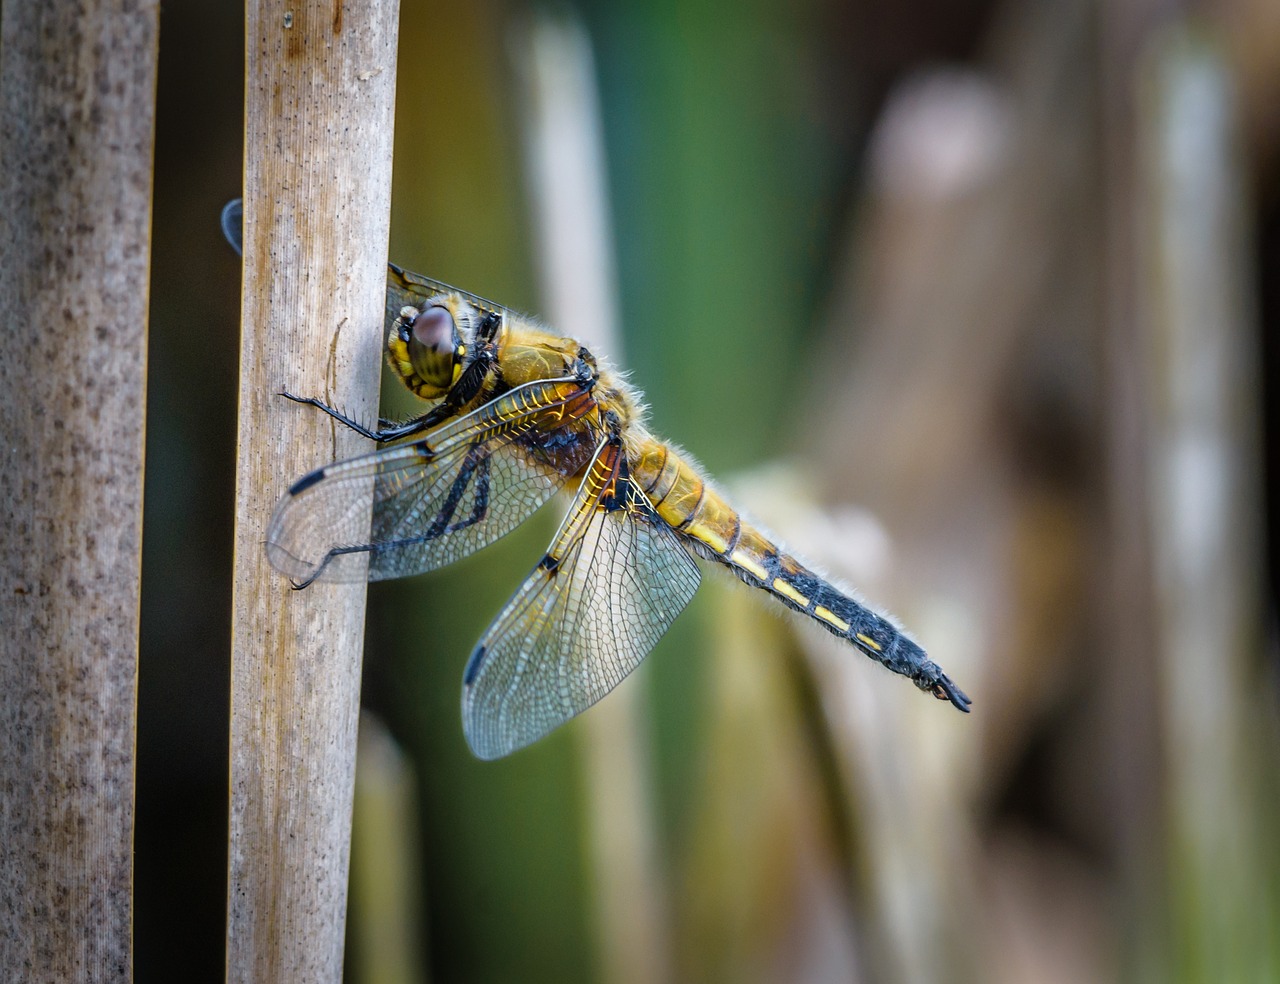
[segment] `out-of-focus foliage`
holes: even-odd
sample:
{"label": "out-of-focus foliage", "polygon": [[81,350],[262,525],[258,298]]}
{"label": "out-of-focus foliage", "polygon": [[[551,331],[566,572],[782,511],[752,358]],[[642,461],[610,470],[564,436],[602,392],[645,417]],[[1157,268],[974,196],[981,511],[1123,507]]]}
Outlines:
{"label": "out-of-focus foliage", "polygon": [[[651,404],[654,430],[684,445],[794,548],[898,614],[976,701],[965,719],[715,574],[629,686],[650,693],[639,740],[652,746],[646,819],[657,833],[653,880],[664,922],[654,965],[680,980],[1018,981],[1272,979],[1280,975],[1278,887],[1275,658],[1262,610],[1264,473],[1260,420],[1274,420],[1280,204],[1280,29],[1274,3],[1217,0],[1193,24],[1177,5],[891,2],[627,2],[552,9],[581,23],[594,50],[626,363]],[[214,0],[192,0],[165,11],[159,93],[138,798],[137,979],[220,979],[225,881],[225,695],[237,292],[235,257],[218,241],[217,208],[238,193],[240,17]],[[457,706],[465,654],[551,537],[554,508],[505,541],[444,572],[372,588],[366,650],[365,702],[388,724],[416,781],[423,975],[440,981],[585,980],[619,974],[598,909],[592,774],[580,764],[581,721],[498,764],[473,761],[461,736]],[[395,261],[532,313],[541,310],[520,52],[541,5],[403,1],[391,253]]]}

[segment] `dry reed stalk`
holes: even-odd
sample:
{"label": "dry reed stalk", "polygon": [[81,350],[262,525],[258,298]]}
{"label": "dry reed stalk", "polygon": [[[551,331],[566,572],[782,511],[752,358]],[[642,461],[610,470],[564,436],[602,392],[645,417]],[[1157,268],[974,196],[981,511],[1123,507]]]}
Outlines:
{"label": "dry reed stalk", "polygon": [[244,224],[244,278],[233,613],[228,981],[337,981],[341,979],[365,596],[363,585],[318,584],[298,593],[266,563],[261,540],[273,506],[290,482],[317,466],[365,449],[366,443],[316,411],[289,403],[275,395],[284,390],[320,398],[366,420],[375,417],[385,289],[398,12],[396,0],[329,3],[264,0],[248,4]]}
{"label": "dry reed stalk", "polygon": [[0,132],[4,140],[0,156],[0,294],[5,297],[0,347],[0,514],[3,518],[0,609],[0,980],[121,981],[132,980],[132,854],[146,347],[158,3],[9,1],[4,4],[0,49]]}

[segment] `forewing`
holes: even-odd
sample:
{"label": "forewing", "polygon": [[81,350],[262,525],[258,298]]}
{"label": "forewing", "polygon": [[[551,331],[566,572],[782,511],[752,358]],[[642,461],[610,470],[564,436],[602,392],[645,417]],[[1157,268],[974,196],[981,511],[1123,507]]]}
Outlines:
{"label": "forewing", "polygon": [[[318,469],[296,482],[280,502],[268,528],[266,548],[271,565],[299,583],[388,579],[434,569],[459,559],[505,535],[529,517],[587,461],[595,441],[583,425],[575,423],[588,405],[585,388],[575,379],[541,381],[517,387],[465,416],[444,424],[421,440],[386,448]],[[541,449],[549,437],[556,437],[556,455],[549,455]]]}
{"label": "forewing", "polygon": [[453,293],[463,296],[475,307],[483,311],[501,314],[505,309],[500,305],[486,299],[425,276],[389,263],[388,267],[385,314],[387,331],[399,320],[401,309],[406,306],[421,308],[425,301],[441,294]]}
{"label": "forewing", "polygon": [[615,488],[619,508],[605,509],[610,490],[593,485],[590,469],[564,525],[549,551],[487,631],[470,658],[464,681],[463,718],[467,740],[476,755],[487,760],[504,756],[532,742],[598,701],[638,665],[694,595],[701,577],[697,566],[670,528],[654,512],[642,493],[623,475]]}

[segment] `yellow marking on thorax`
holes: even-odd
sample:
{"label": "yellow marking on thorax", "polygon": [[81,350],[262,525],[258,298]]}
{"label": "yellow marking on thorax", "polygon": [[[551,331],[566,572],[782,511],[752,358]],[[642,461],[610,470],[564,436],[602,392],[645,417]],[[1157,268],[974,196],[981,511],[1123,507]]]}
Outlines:
{"label": "yellow marking on thorax", "polygon": [[562,338],[557,345],[533,343],[523,338],[517,341],[513,335],[512,340],[501,346],[498,359],[502,372],[502,377],[507,386],[512,388],[528,382],[565,376],[573,362],[576,351],[576,345],[572,353],[567,351]]}
{"label": "yellow marking on thorax", "polygon": [[834,612],[823,606],[817,606],[814,610],[813,614],[834,627],[841,632],[846,632],[850,628],[850,624],[837,616]]}

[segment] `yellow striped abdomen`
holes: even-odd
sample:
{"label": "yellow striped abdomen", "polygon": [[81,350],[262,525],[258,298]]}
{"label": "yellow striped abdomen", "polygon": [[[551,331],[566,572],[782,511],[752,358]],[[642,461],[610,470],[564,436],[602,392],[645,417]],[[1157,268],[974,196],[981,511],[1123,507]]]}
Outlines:
{"label": "yellow striped abdomen", "polygon": [[747,582],[775,593],[792,607],[825,621],[828,626],[843,634],[850,625],[825,609],[819,614],[812,597],[793,582],[793,576],[805,570],[749,523],[677,452],[661,442],[651,438],[632,467],[632,476],[649,498],[659,516],[686,539],[703,556],[729,566]]}
{"label": "yellow striped abdomen", "polygon": [[765,590],[792,609],[807,616],[895,672],[908,676],[921,688],[967,712],[969,700],[926,655],[924,651],[888,619],[857,602],[779,548],[748,522],[676,451],[657,439],[648,438],[632,454],[631,477],[642,488],[659,517],[673,528],[698,554],[729,567],[742,581]]}

